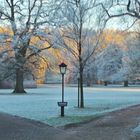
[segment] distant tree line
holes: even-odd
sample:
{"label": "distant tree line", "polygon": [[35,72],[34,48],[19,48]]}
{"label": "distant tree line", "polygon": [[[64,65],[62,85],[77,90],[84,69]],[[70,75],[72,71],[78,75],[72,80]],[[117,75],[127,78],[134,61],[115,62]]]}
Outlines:
{"label": "distant tree line", "polygon": [[[139,50],[140,52],[140,47],[139,34],[136,33],[138,32],[130,32],[114,31],[108,30],[108,36],[105,31],[106,36],[98,48],[98,51],[89,59],[84,71],[84,84],[88,86],[101,83],[106,85],[109,83],[124,83],[124,86],[128,86],[128,82],[134,83],[134,81],[139,81],[140,79],[140,70],[139,68],[140,64],[139,60],[140,56]],[[69,83],[76,83],[77,81],[77,69],[76,65],[72,63],[71,71],[68,76],[67,81]],[[112,33],[112,37],[110,36]]]}

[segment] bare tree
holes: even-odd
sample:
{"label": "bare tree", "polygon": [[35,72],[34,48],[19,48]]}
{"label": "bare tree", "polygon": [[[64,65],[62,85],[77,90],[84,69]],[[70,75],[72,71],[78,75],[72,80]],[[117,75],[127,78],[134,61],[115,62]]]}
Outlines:
{"label": "bare tree", "polygon": [[[100,8],[100,12],[102,7],[98,4],[96,0],[69,0],[63,2],[61,8],[61,14],[60,14],[63,18],[60,30],[60,33],[61,39],[59,39],[59,45],[64,47],[67,51],[64,52],[68,54],[68,58],[69,57],[73,56],[73,64],[76,68],[77,67],[80,80],[80,96],[81,94],[80,103],[80,107],[84,109],[84,99],[83,84],[84,80],[83,78],[84,70],[88,63],[87,63],[91,57],[92,56],[96,53],[100,40],[100,36],[103,28],[104,26],[104,22],[100,22],[102,17],[102,21],[104,21],[103,18],[103,13],[102,15],[99,11]],[[96,12],[96,14],[93,13]],[[98,32],[97,30],[98,27]]]}
{"label": "bare tree", "polygon": [[[128,29],[129,29],[135,25],[138,25],[135,23],[139,23],[140,15],[140,0],[111,0],[107,1],[108,4],[108,6],[107,6],[102,3],[100,3],[100,4],[105,11],[107,16],[108,21],[109,20],[113,18],[120,18],[118,17],[126,19],[127,17],[127,21],[128,23],[131,22],[131,23]],[[124,72],[127,78],[126,78],[127,80],[125,80],[124,85],[124,86],[128,86],[128,77],[129,77],[127,73],[126,75],[126,72]],[[134,50],[135,49],[135,45],[133,45]],[[139,28],[139,24],[137,27]],[[131,18],[128,18],[129,17]],[[132,67],[131,68],[132,70]]]}
{"label": "bare tree", "polygon": [[0,16],[1,28],[8,28],[9,32],[1,34],[0,35],[1,41],[4,40],[1,43],[5,48],[7,44],[4,41],[9,43],[9,48],[7,51],[12,51],[13,66],[14,64],[13,69],[15,69],[16,77],[16,83],[14,93],[25,93],[25,91],[23,85],[25,67],[28,61],[29,63],[32,58],[32,57],[39,56],[39,53],[43,51],[52,47],[52,40],[50,41],[51,24],[50,24],[53,19],[53,12],[55,8],[54,9],[53,3],[51,3],[45,0],[24,0],[26,1],[20,0],[5,0],[1,2],[0,9]]}
{"label": "bare tree", "polygon": [[104,85],[107,86],[108,82],[114,82],[113,76],[121,69],[122,65],[122,55],[123,55],[122,51],[117,44],[113,43],[114,44],[108,44],[110,45],[103,49],[104,50],[100,53],[99,53],[96,59],[96,63],[98,70],[98,78],[103,81],[104,81]]}
{"label": "bare tree", "polygon": [[137,21],[140,19],[140,12],[139,14],[140,8],[140,1],[138,0],[107,0],[106,3],[99,3],[106,13],[108,20],[112,19],[113,18],[117,18],[121,17],[119,18],[131,17],[126,21],[131,22],[132,22],[132,23],[129,28],[133,26],[136,22]]}

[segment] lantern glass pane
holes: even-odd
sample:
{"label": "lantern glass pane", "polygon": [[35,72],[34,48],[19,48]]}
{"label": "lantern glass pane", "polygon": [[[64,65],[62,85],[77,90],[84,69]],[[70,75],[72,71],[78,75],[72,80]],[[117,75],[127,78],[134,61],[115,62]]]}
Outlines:
{"label": "lantern glass pane", "polygon": [[60,67],[60,70],[61,74],[65,74],[66,72],[66,67]]}

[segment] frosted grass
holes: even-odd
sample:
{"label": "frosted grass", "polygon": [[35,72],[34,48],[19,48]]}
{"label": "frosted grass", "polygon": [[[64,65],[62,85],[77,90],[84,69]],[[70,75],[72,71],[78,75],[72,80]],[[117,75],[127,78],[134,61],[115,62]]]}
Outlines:
{"label": "frosted grass", "polygon": [[61,86],[58,85],[54,86],[50,85],[48,86],[43,86],[39,88],[35,89],[27,89],[25,90],[29,93],[26,95],[11,95],[12,90],[0,90],[0,112],[5,112],[10,114],[24,117],[36,120],[55,126],[59,126],[71,123],[74,123],[84,121],[101,115],[107,112],[113,111],[114,110],[119,109],[132,105],[139,104],[140,102],[140,88],[138,87],[130,87],[126,88],[120,87],[110,87],[106,88],[102,87],[88,88],[84,87],[85,108],[83,109],[78,109],[77,106],[77,87],[65,87],[65,99],[68,103],[68,105],[65,109],[65,117],[63,118],[60,117],[60,109],[57,104],[58,101],[61,101]]}

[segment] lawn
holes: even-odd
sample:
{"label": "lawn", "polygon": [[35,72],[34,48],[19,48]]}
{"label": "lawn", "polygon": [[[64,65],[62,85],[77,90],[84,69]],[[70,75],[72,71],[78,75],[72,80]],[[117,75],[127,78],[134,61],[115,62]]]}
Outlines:
{"label": "lawn", "polygon": [[47,86],[43,86],[36,88],[38,89],[27,89],[25,90],[29,93],[26,95],[13,95],[11,94],[12,90],[2,89],[0,91],[0,112],[5,112],[11,114],[20,116],[36,120],[55,126],[59,126],[71,123],[74,123],[86,120],[97,117],[105,113],[132,105],[139,104],[140,102],[140,87],[130,87],[126,88],[119,86],[114,86],[106,87],[98,86],[89,88],[85,87],[84,89],[85,107],[86,108],[82,109],[77,108],[77,87],[65,87],[65,99],[68,103],[68,105],[65,109],[65,117],[63,118],[60,117],[60,109],[57,104],[57,102],[61,101],[61,86],[59,85],[45,85]]}

